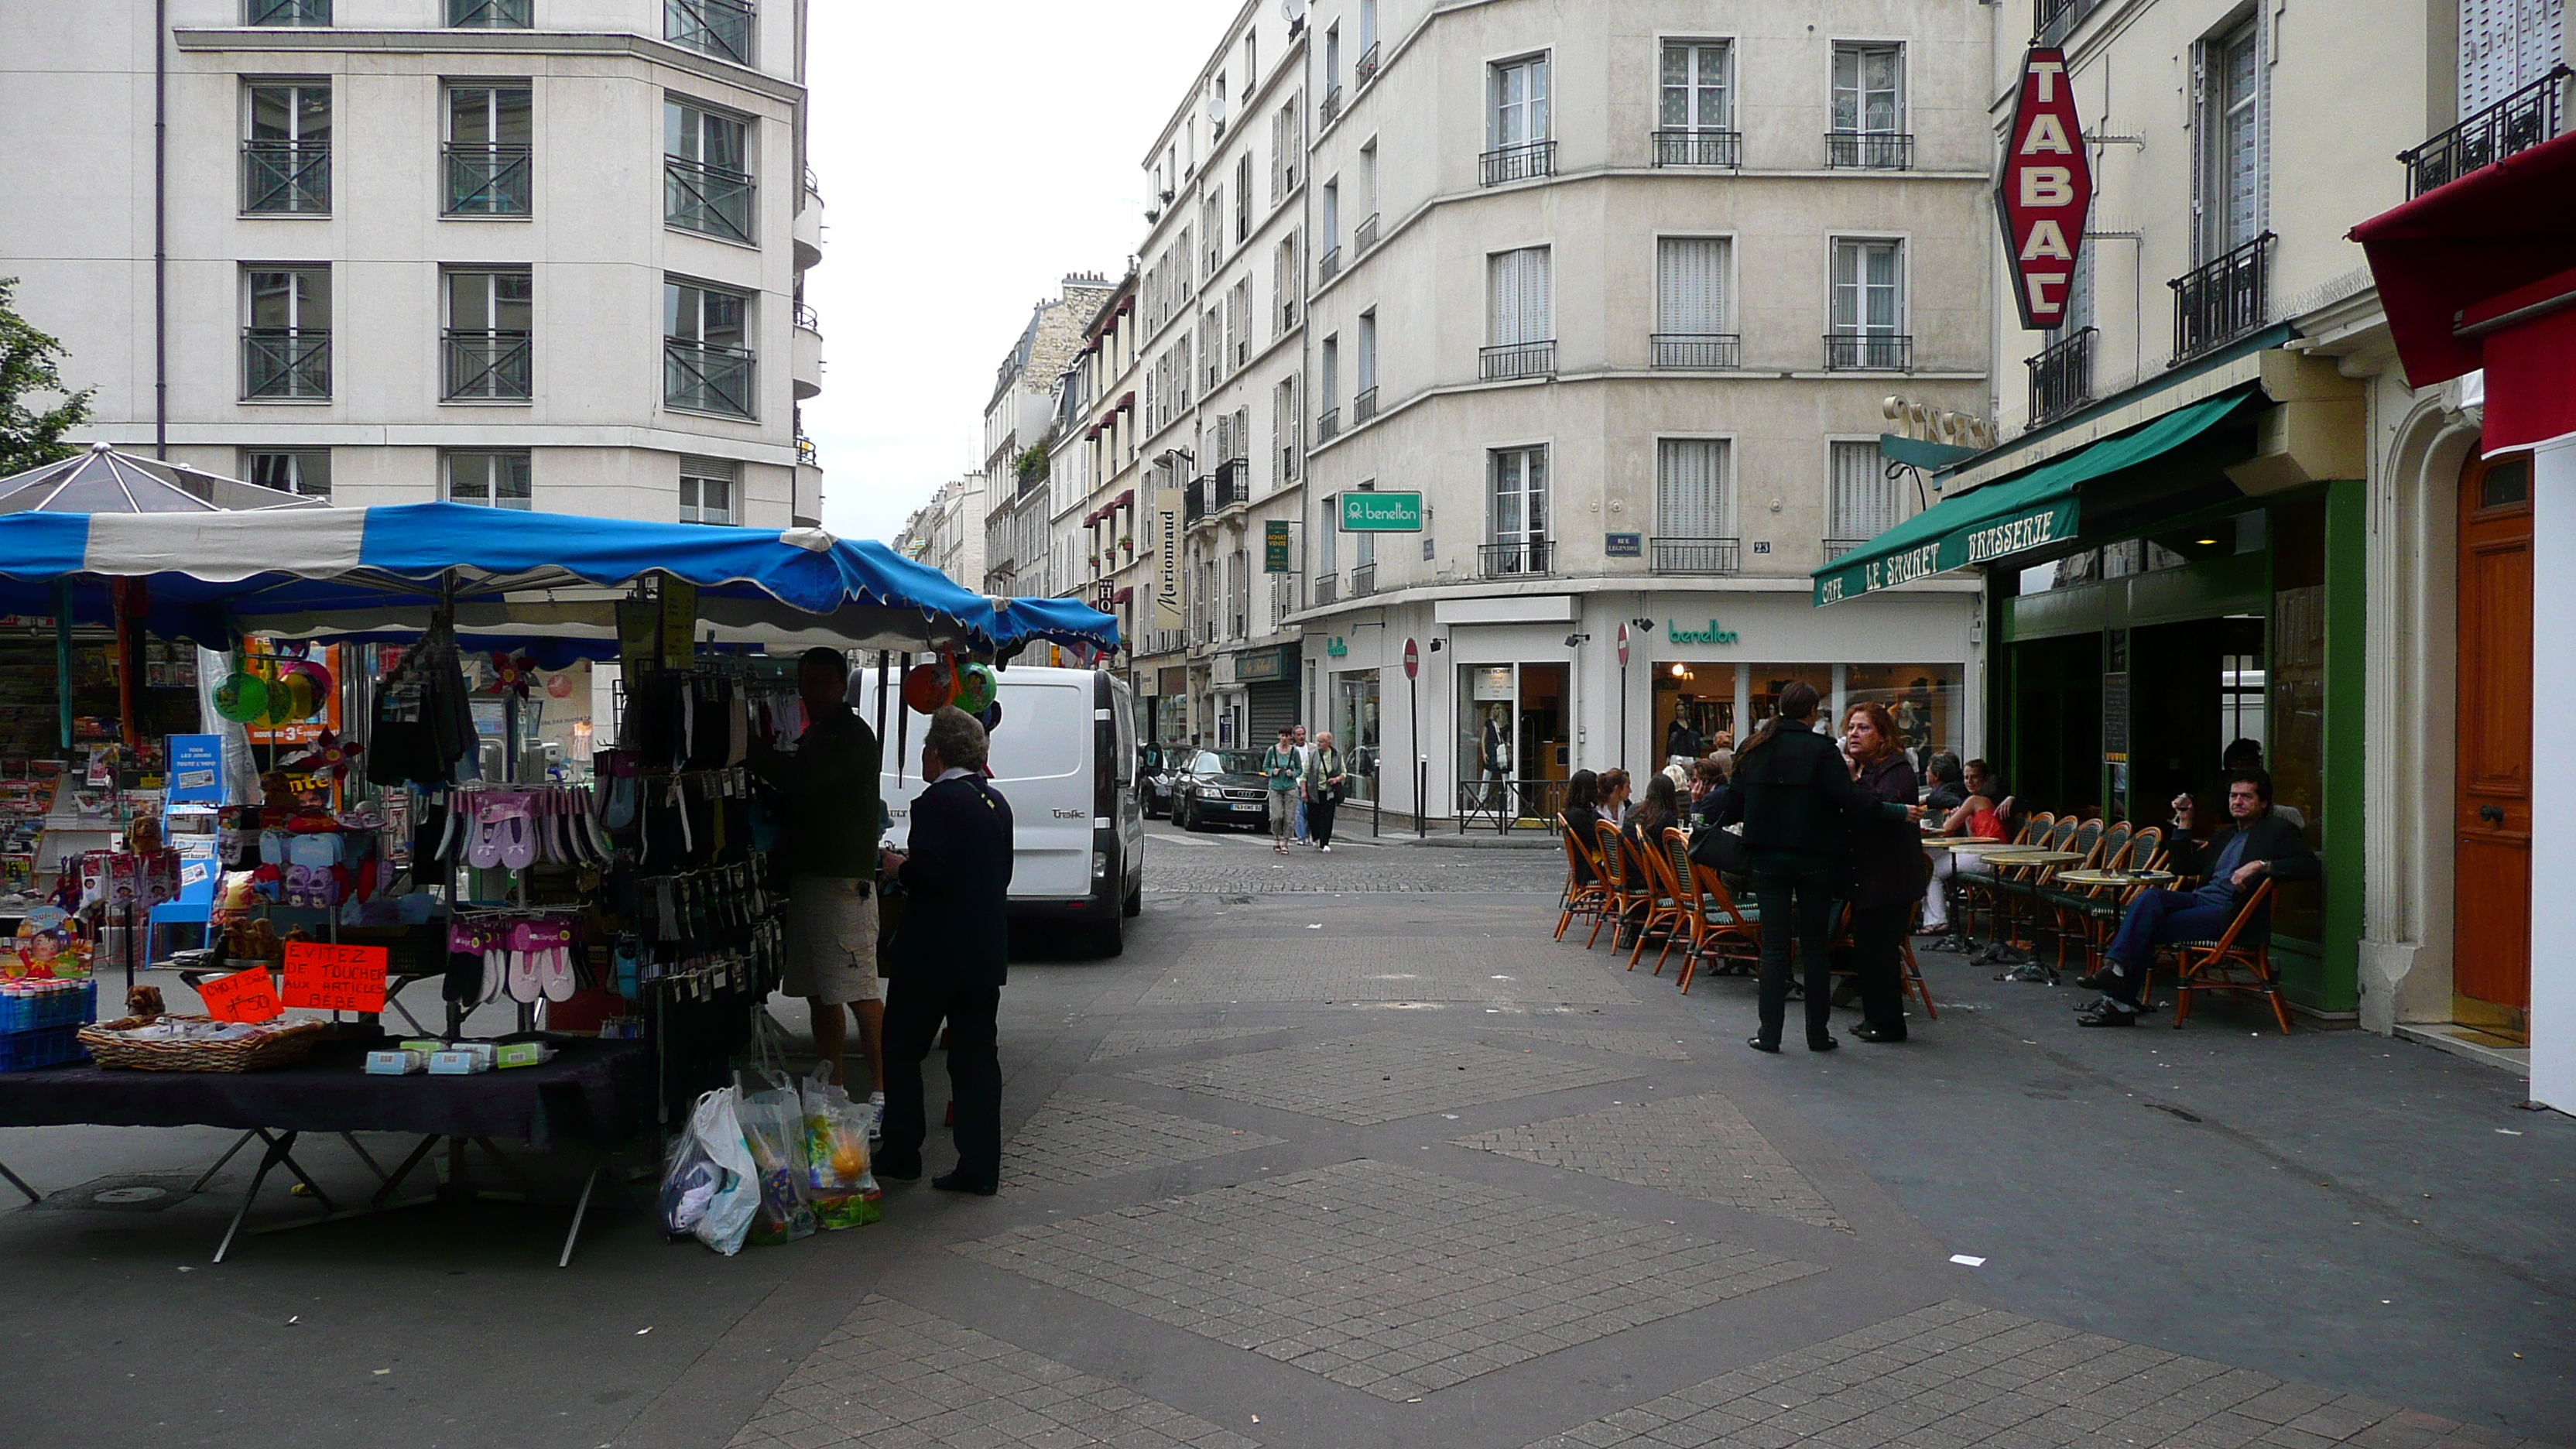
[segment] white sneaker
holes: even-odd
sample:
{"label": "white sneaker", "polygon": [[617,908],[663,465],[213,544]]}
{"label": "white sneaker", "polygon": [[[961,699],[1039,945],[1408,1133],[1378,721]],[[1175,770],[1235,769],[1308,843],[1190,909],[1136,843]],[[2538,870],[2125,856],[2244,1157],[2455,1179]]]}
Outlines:
{"label": "white sneaker", "polygon": [[1319,847],[1323,853],[1330,853],[1332,847],[1328,844]]}

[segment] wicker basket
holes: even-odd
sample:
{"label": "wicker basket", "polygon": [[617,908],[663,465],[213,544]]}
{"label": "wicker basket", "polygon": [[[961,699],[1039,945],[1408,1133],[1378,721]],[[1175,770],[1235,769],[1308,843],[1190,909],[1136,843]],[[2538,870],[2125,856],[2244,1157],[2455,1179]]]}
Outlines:
{"label": "wicker basket", "polygon": [[[150,1024],[155,1018],[135,1016],[81,1028],[78,1039],[101,1068],[185,1072],[245,1072],[288,1065],[305,1058],[319,1042],[328,1025],[320,1021],[304,1021],[259,1036],[232,1041],[134,1040],[118,1034]],[[174,1015],[156,1019],[205,1021],[210,1018]]]}

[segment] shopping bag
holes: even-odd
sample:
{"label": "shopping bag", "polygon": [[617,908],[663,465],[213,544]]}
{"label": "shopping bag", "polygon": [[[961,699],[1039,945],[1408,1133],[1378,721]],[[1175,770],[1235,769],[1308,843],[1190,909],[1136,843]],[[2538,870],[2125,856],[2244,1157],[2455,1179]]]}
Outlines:
{"label": "shopping bag", "polygon": [[691,1234],[721,1254],[730,1256],[740,1250],[759,1202],[756,1169],[735,1110],[736,1092],[728,1088],[703,1094],[693,1108],[688,1125],[673,1146],[662,1182],[661,1202],[665,1231]]}
{"label": "shopping bag", "polygon": [[756,1171],[760,1198],[747,1240],[756,1246],[786,1243],[812,1235],[817,1229],[816,1217],[805,1199],[806,1164],[802,1107],[796,1090],[781,1076],[769,1072],[772,1089],[742,1095],[737,1111]]}
{"label": "shopping bag", "polygon": [[820,1063],[801,1088],[807,1164],[806,1195],[822,1229],[833,1230],[873,1223],[881,1218],[881,1190],[873,1176],[867,1147],[869,1118],[867,1108],[853,1102],[845,1088],[831,1082],[829,1065]]}

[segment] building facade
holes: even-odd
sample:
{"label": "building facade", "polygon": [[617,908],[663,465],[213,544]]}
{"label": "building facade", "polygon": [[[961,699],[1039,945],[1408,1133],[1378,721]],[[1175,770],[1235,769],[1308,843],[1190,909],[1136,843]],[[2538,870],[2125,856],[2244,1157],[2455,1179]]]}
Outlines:
{"label": "building facade", "polygon": [[[0,245],[30,321],[64,340],[70,376],[98,389],[90,436],[354,506],[442,500],[622,517],[782,527],[819,520],[821,476],[797,413],[821,388],[821,336],[800,281],[821,256],[821,206],[806,166],[803,1],[592,0],[574,7],[521,0],[171,0],[167,32],[155,32],[149,6],[0,13],[0,86],[20,114],[78,118],[63,145],[23,149],[9,160],[16,194],[48,200],[0,214]],[[155,167],[155,71],[165,98],[166,158]]]}
{"label": "building facade", "polygon": [[983,553],[986,537],[983,475],[972,472],[941,485],[931,500],[911,515],[892,545],[898,553],[936,568],[964,587],[978,588],[986,573]]}
{"label": "building facade", "polygon": [[1036,303],[1022,332],[1001,360],[984,416],[985,572],[982,591],[998,595],[1052,595],[1061,587],[1060,565],[1066,546],[1057,537],[1047,483],[1057,422],[1057,387],[1074,358],[1087,326],[1113,289],[1099,274],[1079,273],[1064,277],[1057,297]]}

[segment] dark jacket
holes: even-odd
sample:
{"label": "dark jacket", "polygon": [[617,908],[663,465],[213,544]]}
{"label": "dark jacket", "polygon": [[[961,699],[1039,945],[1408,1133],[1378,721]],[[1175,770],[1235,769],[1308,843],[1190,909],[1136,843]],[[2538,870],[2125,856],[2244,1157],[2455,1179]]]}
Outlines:
{"label": "dark jacket", "polygon": [[748,757],[752,772],[775,791],[781,827],[775,858],[785,875],[817,875],[874,881],[881,820],[880,789],[881,752],[875,732],[847,705],[815,714],[791,755],[758,743]]}
{"label": "dark jacket", "polygon": [[1592,806],[1572,806],[1564,812],[1568,828],[1585,852],[1583,862],[1575,867],[1587,881],[1593,877],[1588,860],[1600,852],[1600,846],[1596,824],[1604,818]]}
{"label": "dark jacket", "polygon": [[1864,767],[1855,783],[1860,792],[1872,800],[1897,807],[1897,815],[1883,811],[1855,818],[1848,831],[1848,899],[1861,908],[1899,905],[1922,898],[1927,860],[1918,829],[1902,817],[1903,808],[1917,803],[1916,769],[1902,752],[1892,752],[1875,765]]}
{"label": "dark jacket", "polygon": [[1008,951],[1008,890],[1013,868],[1013,821],[1008,801],[983,780],[972,776],[934,782],[915,800],[910,814],[909,855],[899,874],[906,893],[904,920],[890,955],[895,977],[954,988],[998,987],[1005,983]]}
{"label": "dark jacket", "polygon": [[1732,781],[1734,791],[1717,823],[1743,822],[1743,841],[1763,871],[1830,870],[1842,862],[1849,825],[1863,817],[1881,812],[1880,802],[1857,789],[1850,776],[1848,765],[1834,742],[1802,723],[1779,720],[1770,741],[1737,756]]}
{"label": "dark jacket", "polygon": [[[2176,872],[2207,880],[2224,850],[2241,830],[2248,838],[2239,865],[2269,862],[2269,878],[2276,882],[2312,881],[2322,879],[2322,864],[2304,839],[2300,827],[2269,811],[2248,825],[2229,824],[2204,841],[2187,832],[2178,832],[2172,837],[2170,853]],[[2248,926],[2255,940],[2268,936],[2270,909],[2269,902]]]}

